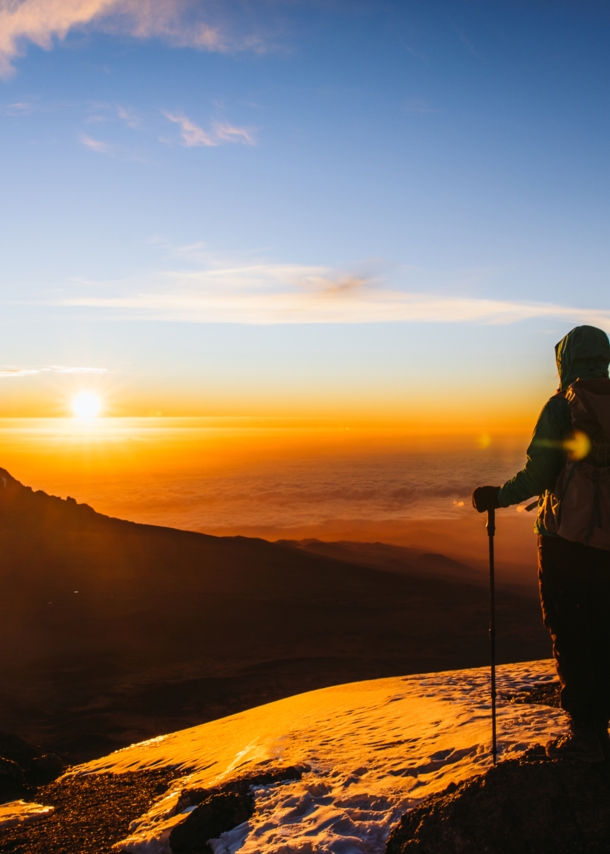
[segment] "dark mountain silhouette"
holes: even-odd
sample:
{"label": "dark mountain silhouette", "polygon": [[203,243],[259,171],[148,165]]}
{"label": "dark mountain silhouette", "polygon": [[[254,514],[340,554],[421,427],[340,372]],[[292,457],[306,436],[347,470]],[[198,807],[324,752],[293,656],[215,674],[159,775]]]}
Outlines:
{"label": "dark mountain silhouette", "polygon": [[[488,606],[486,585],[438,576],[438,566],[456,567],[440,555],[419,560],[417,572],[374,568],[335,557],[315,553],[315,549],[239,537],[222,538],[108,518],[83,505],[30,490],[0,468],[0,677],[3,685],[0,727],[74,761],[100,755],[131,742],[199,723],[306,690],[362,679],[482,665],[488,662]],[[536,601],[504,590],[498,598],[499,660],[504,662],[547,657],[550,651]],[[437,568],[428,575],[424,571],[426,560]]]}
{"label": "dark mountain silhouette", "polygon": [[301,541],[287,540],[279,540],[280,544],[354,564],[404,574],[414,577],[433,578],[479,584],[487,584],[487,576],[482,571],[466,565],[442,554],[426,552],[419,549],[404,547],[377,542],[372,543],[364,542],[342,541],[324,542],[317,539],[306,539]]}

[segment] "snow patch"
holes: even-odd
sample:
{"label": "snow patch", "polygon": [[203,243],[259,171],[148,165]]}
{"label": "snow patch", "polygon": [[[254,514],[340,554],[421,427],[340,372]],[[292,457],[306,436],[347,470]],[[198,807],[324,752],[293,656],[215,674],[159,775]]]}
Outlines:
{"label": "snow patch", "polygon": [[[170,830],[187,816],[176,812],[182,788],[210,788],[250,773],[293,765],[310,766],[300,779],[253,789],[256,806],[252,819],[209,843],[216,854],[351,854],[382,854],[390,830],[403,813],[430,795],[487,770],[491,766],[490,739],[489,668],[399,677],[342,685],[302,694],[124,749],[75,769],[73,773],[122,772],[171,766],[188,772],[143,816],[131,824],[129,837],[114,846],[114,851],[135,854],[169,854]],[[564,712],[548,707],[503,703],[501,697],[557,679],[551,660],[498,667],[498,747],[500,758],[515,757],[531,746],[557,736],[565,726]]]}
{"label": "snow patch", "polygon": [[8,828],[17,825],[21,825],[35,820],[39,820],[48,816],[54,812],[54,806],[47,806],[21,800],[0,804],[0,828]]}

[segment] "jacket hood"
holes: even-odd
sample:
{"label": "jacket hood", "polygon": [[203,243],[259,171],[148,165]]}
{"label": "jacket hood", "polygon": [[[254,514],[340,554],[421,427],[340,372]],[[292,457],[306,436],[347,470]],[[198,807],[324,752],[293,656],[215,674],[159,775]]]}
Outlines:
{"label": "jacket hood", "polygon": [[580,326],[571,330],[555,347],[556,362],[560,380],[560,390],[564,390],[577,379],[600,378],[608,378],[608,368],[610,361],[610,342],[606,333],[601,329],[590,326]]}

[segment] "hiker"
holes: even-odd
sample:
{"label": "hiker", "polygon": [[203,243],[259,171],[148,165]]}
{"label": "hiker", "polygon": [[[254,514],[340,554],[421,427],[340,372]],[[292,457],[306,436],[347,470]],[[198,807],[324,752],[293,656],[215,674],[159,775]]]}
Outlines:
{"label": "hiker", "polygon": [[539,495],[535,529],[538,535],[539,590],[544,623],[551,635],[555,662],[561,685],[561,705],[569,717],[569,730],[563,737],[547,744],[546,751],[550,758],[571,757],[590,762],[610,761],[610,738],[607,730],[610,719],[610,380],[608,376],[610,345],[606,332],[591,326],[580,326],[571,330],[554,348],[561,387],[542,409],[529,447],[525,467],[501,487],[483,486],[473,491],[472,502],[478,512],[507,507]]}

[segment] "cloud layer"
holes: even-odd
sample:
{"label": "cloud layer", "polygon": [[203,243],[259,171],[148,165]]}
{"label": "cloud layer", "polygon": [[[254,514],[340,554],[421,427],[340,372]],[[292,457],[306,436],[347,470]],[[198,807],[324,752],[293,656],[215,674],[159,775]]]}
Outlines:
{"label": "cloud layer", "polygon": [[93,374],[97,375],[106,373],[108,369],[104,368],[54,365],[52,366],[37,368],[10,368],[0,369],[0,378],[15,378],[43,373],[78,374]]}
{"label": "cloud layer", "polygon": [[236,533],[256,528],[290,529],[295,526],[323,528],[330,520],[356,521],[369,524],[379,521],[400,521],[422,518],[458,518],[464,513],[472,514],[469,496],[475,483],[503,482],[523,464],[523,449],[501,448],[492,456],[479,450],[460,447],[459,450],[438,448],[431,452],[399,452],[389,455],[372,453],[346,459],[308,458],[240,467],[238,471],[184,478],[164,476],[151,482],[135,477],[123,482],[87,483],[87,499],[99,509],[128,518],[155,524],[172,525],[193,530],[213,531],[233,528]]}
{"label": "cloud layer", "polygon": [[219,26],[204,19],[209,10],[209,4],[190,0],[5,0],[0,9],[0,76],[5,78],[14,73],[13,60],[24,52],[28,41],[46,49],[51,49],[55,41],[64,39],[71,29],[87,27],[124,34],[143,39],[158,37],[176,47],[191,47],[210,51],[253,50],[262,51],[264,46],[260,37],[253,35],[241,37],[231,36]]}
{"label": "cloud layer", "polygon": [[[205,270],[168,271],[146,277],[146,287],[137,279],[98,286],[98,296],[75,295],[61,301],[62,305],[111,310],[143,319],[192,322],[222,322],[256,324],[300,323],[373,323],[392,322],[505,324],[536,318],[563,318],[582,323],[591,323],[610,330],[610,311],[534,302],[436,295],[381,285],[364,275],[342,273],[325,267],[279,264],[262,264],[236,267],[211,267]],[[89,293],[96,286],[89,284]]]}

